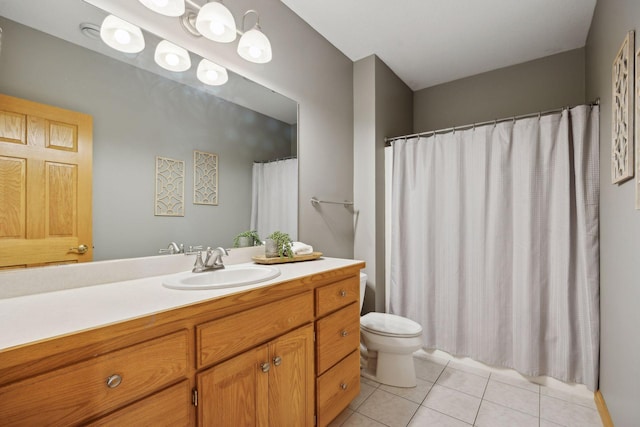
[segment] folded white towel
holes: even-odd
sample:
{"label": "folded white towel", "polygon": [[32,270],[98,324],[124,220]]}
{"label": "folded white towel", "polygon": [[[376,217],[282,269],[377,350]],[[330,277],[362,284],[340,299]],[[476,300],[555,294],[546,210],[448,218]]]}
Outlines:
{"label": "folded white towel", "polygon": [[292,250],[295,256],[296,255],[304,255],[311,254],[313,251],[313,247],[309,245],[305,244],[301,242],[292,242]]}

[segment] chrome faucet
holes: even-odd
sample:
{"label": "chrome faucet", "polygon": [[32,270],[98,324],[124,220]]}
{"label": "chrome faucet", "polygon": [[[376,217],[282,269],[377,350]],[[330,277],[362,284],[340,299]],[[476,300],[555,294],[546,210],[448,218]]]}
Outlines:
{"label": "chrome faucet", "polygon": [[170,242],[167,248],[168,249],[160,249],[159,252],[160,253],[178,254],[184,252],[184,248],[182,244],[179,245],[175,242]]}
{"label": "chrome faucet", "polygon": [[227,250],[221,247],[214,249],[208,247],[206,251],[206,257],[204,261],[202,259],[202,253],[199,251],[197,254],[195,263],[192,272],[196,273],[225,268],[222,258],[223,255],[227,257],[228,253]]}

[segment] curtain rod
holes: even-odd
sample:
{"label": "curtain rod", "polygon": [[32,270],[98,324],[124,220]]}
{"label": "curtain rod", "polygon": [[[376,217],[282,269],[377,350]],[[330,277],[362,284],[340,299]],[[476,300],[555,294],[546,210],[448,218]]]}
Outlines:
{"label": "curtain rod", "polygon": [[264,160],[260,161],[254,160],[254,163],[268,163],[280,161],[293,159],[297,159],[297,156],[289,156],[287,157],[279,158],[271,160]]}
{"label": "curtain rod", "polygon": [[[575,107],[567,106],[565,107],[533,113],[492,120],[470,124],[441,129],[394,137],[389,137],[384,139],[385,143],[385,146],[391,146],[393,141],[401,139],[407,139],[415,137],[426,136],[440,134],[444,134],[458,130],[465,130],[487,125],[500,123],[510,121],[514,121],[521,119],[544,116],[561,112]],[[595,99],[597,100],[585,105],[592,107],[600,104],[600,98]]]}

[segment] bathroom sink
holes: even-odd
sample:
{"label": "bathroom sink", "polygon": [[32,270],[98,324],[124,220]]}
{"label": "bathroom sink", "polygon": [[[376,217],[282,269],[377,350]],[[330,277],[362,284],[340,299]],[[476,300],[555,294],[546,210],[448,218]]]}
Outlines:
{"label": "bathroom sink", "polygon": [[212,270],[199,273],[187,272],[179,273],[165,278],[163,285],[168,288],[186,290],[213,289],[221,289],[241,286],[259,283],[265,281],[270,280],[280,275],[280,270],[274,266],[256,265],[233,265],[227,266],[223,269]]}

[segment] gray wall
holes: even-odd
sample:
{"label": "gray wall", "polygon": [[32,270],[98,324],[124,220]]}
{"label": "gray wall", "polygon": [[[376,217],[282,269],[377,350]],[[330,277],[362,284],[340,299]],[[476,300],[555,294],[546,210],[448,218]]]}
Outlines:
{"label": "gray wall", "polygon": [[585,102],[584,92],[585,74],[584,49],[578,49],[492,71],[417,91],[414,97],[414,132],[434,130],[552,109],[564,106],[581,104]]}
{"label": "gray wall", "polygon": [[264,65],[249,63],[236,54],[237,42],[223,44],[210,41],[203,38],[195,39],[184,32],[177,20],[155,14],[137,2],[129,0],[88,0],[90,4],[95,4],[133,23],[141,26],[194,52],[272,89],[299,103],[299,230],[299,238],[329,256],[351,258],[353,254],[353,216],[341,208],[316,210],[309,202],[312,196],[330,200],[353,200],[353,63],[281,2],[277,0],[236,0],[226,3],[239,23],[243,13],[249,9],[259,10],[261,27],[273,46],[273,61]]}
{"label": "gray wall", "polygon": [[[0,59],[0,89],[2,93],[90,114],[94,118],[93,213],[95,260],[154,255],[172,240],[186,245],[231,246],[235,234],[249,228],[251,203],[251,170],[253,161],[285,157],[291,154],[292,126],[182,85],[1,18],[0,25],[3,29],[3,44]],[[155,161],[156,155],[185,161],[185,217],[154,217]],[[193,205],[193,150],[217,153],[219,157],[219,206]]]}
{"label": "gray wall", "polygon": [[368,285],[365,297],[363,311],[385,311],[385,200],[384,137],[411,132],[413,93],[408,86],[397,77],[382,60],[375,56],[370,56],[354,63],[354,193],[356,214],[354,248],[354,256],[367,262]]}
{"label": "gray wall", "polygon": [[[586,92],[588,98],[601,97],[600,132],[600,169],[601,173],[600,232],[600,288],[601,320],[600,387],[616,427],[638,426],[640,422],[640,337],[640,262],[640,211],[634,209],[635,193],[633,179],[620,185],[612,185],[610,180],[611,136],[611,69],[613,60],[627,32],[640,29],[640,3],[636,0],[598,0],[586,47]],[[636,49],[640,42],[636,34]]]}

